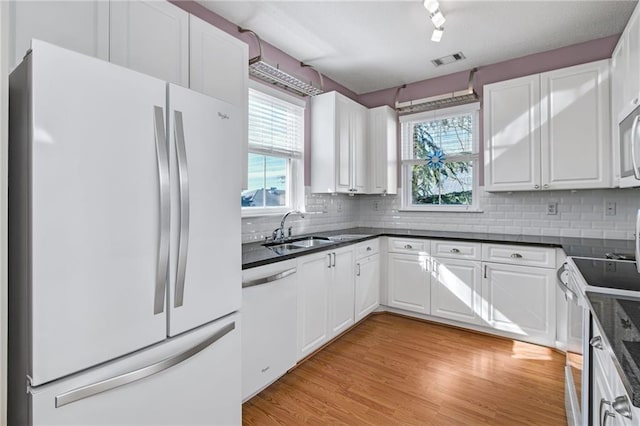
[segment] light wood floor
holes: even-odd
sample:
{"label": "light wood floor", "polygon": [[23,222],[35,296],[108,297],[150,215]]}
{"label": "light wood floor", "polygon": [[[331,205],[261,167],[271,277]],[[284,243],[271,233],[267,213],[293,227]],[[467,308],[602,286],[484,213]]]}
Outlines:
{"label": "light wood floor", "polygon": [[565,425],[563,374],[564,355],[542,347],[386,314],[372,316],[243,405],[243,425],[314,425],[337,424],[360,425],[543,425],[548,426]]}

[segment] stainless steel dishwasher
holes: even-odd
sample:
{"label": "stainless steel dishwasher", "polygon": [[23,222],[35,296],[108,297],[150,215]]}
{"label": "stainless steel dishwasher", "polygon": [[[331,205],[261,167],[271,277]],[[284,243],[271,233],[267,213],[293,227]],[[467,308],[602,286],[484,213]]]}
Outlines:
{"label": "stainless steel dishwasher", "polygon": [[276,263],[243,271],[242,310],[242,396],[244,402],[286,373],[296,362],[297,310],[297,287],[296,260]]}

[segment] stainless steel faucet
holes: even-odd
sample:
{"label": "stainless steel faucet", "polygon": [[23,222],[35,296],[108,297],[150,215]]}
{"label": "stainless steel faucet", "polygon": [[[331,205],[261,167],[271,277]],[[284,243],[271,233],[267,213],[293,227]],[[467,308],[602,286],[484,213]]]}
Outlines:
{"label": "stainless steel faucet", "polygon": [[[283,216],[281,220],[280,227],[275,229],[273,232],[272,237],[274,241],[281,241],[285,239],[285,223],[288,216],[292,214],[298,214],[303,219],[305,214],[298,210],[292,210],[287,212]],[[292,227],[288,227],[288,238],[290,238],[292,233]]]}

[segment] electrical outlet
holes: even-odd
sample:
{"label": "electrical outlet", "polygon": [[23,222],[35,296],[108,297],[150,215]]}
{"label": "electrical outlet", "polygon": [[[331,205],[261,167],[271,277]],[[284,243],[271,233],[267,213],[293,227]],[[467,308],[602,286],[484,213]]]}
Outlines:
{"label": "electrical outlet", "polygon": [[616,214],[616,203],[614,202],[606,202],[605,207],[605,216],[615,216]]}
{"label": "electrical outlet", "polygon": [[342,201],[337,201],[337,212],[342,212]]}
{"label": "electrical outlet", "polygon": [[557,215],[557,203],[549,203],[547,206],[547,215]]}
{"label": "electrical outlet", "polygon": [[376,199],[376,201],[374,201],[373,205],[373,209],[374,211],[378,211],[379,209],[379,203]]}
{"label": "electrical outlet", "polygon": [[616,266],[615,262],[606,262],[605,265],[605,272],[616,272]]}

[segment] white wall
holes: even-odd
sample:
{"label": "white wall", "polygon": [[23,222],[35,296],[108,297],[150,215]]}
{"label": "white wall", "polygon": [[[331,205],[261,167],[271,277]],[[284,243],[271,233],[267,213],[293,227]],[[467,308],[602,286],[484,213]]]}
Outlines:
{"label": "white wall", "polygon": [[[328,211],[324,214],[308,215],[305,219],[291,218],[286,223],[293,225],[294,234],[309,233],[360,226],[390,228],[406,228],[426,230],[441,230],[465,232],[480,232],[631,240],[633,237],[636,211],[640,208],[640,189],[623,189],[505,193],[486,193],[481,188],[479,196],[482,213],[408,212],[400,212],[400,196],[337,196],[309,194],[307,188],[306,209],[313,212]],[[280,216],[247,219],[243,219],[243,242],[261,240],[279,226]],[[616,203],[616,216],[605,216],[605,202]],[[558,215],[546,215],[547,203],[557,203]]]}
{"label": "white wall", "polygon": [[9,27],[8,12],[9,2],[0,2],[0,424],[6,425],[6,394],[7,360],[7,249],[8,245],[7,232],[7,163],[8,105],[8,41]]}

